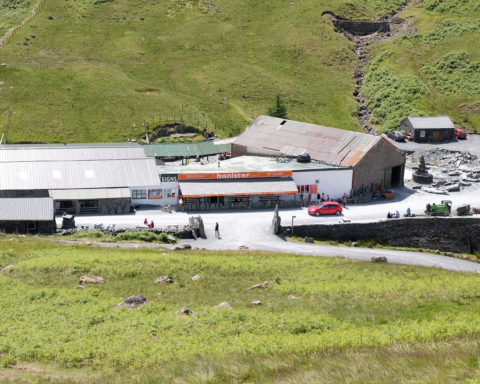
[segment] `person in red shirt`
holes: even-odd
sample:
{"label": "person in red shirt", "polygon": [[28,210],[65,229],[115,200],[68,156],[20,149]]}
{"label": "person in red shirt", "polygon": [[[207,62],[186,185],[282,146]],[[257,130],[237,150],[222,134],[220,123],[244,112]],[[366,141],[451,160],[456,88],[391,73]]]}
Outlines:
{"label": "person in red shirt", "polygon": [[153,219],[150,224],[150,228],[154,229],[152,228],[154,228],[154,224]]}
{"label": "person in red shirt", "polygon": [[148,221],[147,218],[145,218],[144,223],[144,225],[148,225]]}

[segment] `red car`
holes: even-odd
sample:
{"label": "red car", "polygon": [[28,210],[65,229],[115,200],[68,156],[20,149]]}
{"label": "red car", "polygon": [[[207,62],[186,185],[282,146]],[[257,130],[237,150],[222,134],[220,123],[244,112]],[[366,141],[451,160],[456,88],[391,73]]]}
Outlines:
{"label": "red car", "polygon": [[467,137],[467,133],[462,129],[456,129],[458,128],[454,129],[454,136],[455,136],[459,139],[466,139]]}
{"label": "red car", "polygon": [[329,215],[333,214],[340,215],[342,212],[342,207],[338,202],[326,201],[328,202],[323,202],[318,205],[313,205],[308,208],[308,214],[318,216],[323,215]]}

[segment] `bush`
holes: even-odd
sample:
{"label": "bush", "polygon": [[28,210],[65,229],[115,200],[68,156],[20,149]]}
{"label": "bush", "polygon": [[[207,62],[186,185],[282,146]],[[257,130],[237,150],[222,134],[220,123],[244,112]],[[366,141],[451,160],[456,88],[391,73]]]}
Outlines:
{"label": "bush", "polygon": [[164,233],[157,234],[153,232],[147,231],[138,231],[136,232],[130,231],[119,234],[116,238],[118,240],[131,241],[135,241],[156,242],[154,241],[165,243],[169,243],[168,234]]}

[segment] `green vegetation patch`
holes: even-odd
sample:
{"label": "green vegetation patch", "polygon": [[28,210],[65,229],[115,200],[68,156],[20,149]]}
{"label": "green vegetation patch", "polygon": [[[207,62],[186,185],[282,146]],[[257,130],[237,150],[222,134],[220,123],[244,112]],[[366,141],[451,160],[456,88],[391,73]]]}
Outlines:
{"label": "green vegetation patch", "polygon": [[430,65],[424,67],[424,72],[428,79],[432,81],[436,89],[445,93],[451,93],[462,92],[466,94],[475,95],[480,93],[480,61],[471,61],[471,56],[467,53],[463,51],[453,51],[440,58]]}
{"label": "green vegetation patch", "polygon": [[[236,252],[125,250],[63,245],[26,238],[12,241],[0,237],[0,267],[10,266],[0,277],[0,304],[2,308],[2,321],[0,325],[0,353],[6,367],[25,361],[79,368],[91,367],[101,375],[115,372],[125,377],[153,369],[159,377],[200,361],[227,361],[233,356],[267,360],[283,356],[302,356],[354,348],[388,347],[400,343],[414,344],[456,337],[464,337],[480,333],[480,295],[478,291],[479,275],[431,269],[335,259],[244,251]],[[143,294],[150,302],[135,309],[116,308],[117,304],[133,294]],[[86,274],[104,277],[106,283],[75,290],[79,277]],[[185,305],[197,312],[195,316],[179,316],[176,312]],[[174,284],[154,284],[155,278],[167,275],[174,279]],[[213,307],[223,301],[230,303],[232,310],[218,310]],[[253,284],[269,281],[268,288],[248,290]],[[260,300],[262,304],[254,307],[251,300]],[[201,280],[192,281],[191,277],[198,274]]]}
{"label": "green vegetation patch", "polygon": [[429,11],[434,11],[440,13],[449,13],[461,15],[470,14],[471,12],[480,11],[480,3],[476,0],[424,0],[419,6]]}
{"label": "green vegetation patch", "polygon": [[422,34],[415,35],[415,39],[419,40],[421,43],[431,45],[436,45],[441,41],[455,37],[460,36],[467,32],[476,32],[480,31],[480,20],[472,20],[464,19],[460,22],[452,19],[443,19],[436,23],[431,31],[426,32]]}
{"label": "green vegetation patch", "polygon": [[411,104],[430,92],[427,87],[418,77],[404,74],[396,75],[386,67],[379,64],[392,53],[385,52],[369,64],[366,70],[365,84],[362,90],[363,94],[367,97],[369,107],[372,111],[371,120],[373,124],[378,124],[383,123],[382,129],[387,130],[396,129],[399,125],[400,121],[409,115],[423,114]]}
{"label": "green vegetation patch", "polygon": [[0,0],[0,36],[13,26],[22,21],[22,19],[26,17],[31,5],[33,4],[33,0]]}

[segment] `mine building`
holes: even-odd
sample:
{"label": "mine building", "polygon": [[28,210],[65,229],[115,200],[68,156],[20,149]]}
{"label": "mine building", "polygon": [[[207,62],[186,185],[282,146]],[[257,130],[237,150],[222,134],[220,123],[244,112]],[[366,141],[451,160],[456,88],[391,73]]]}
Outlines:
{"label": "mine building", "polygon": [[[375,136],[367,134],[278,118],[265,116],[261,116],[245,129],[232,144],[232,157],[245,156],[284,157],[296,158],[308,155],[311,161],[323,163],[327,167],[350,168],[352,173],[350,185],[350,190],[354,195],[356,191],[368,191],[372,192],[384,190],[403,185],[405,162],[405,156],[403,152],[383,136]],[[334,175],[330,183],[335,183]]]}
{"label": "mine building", "polygon": [[0,198],[0,231],[7,233],[20,233],[24,234],[29,233],[50,234],[55,232],[56,228],[53,199],[49,198]]}
{"label": "mine building", "polygon": [[118,214],[130,212],[132,204],[138,196],[146,196],[149,205],[159,205],[157,193],[160,183],[154,159],[147,157],[143,148],[137,145],[107,145],[84,144],[80,145],[34,145],[30,146],[14,145],[7,145],[0,147],[0,198],[53,198],[56,213],[85,213]]}
{"label": "mine building", "polygon": [[448,116],[420,117],[409,116],[402,121],[400,125],[400,129],[406,131],[406,136],[416,142],[439,142],[450,141],[454,139],[454,124]]}

